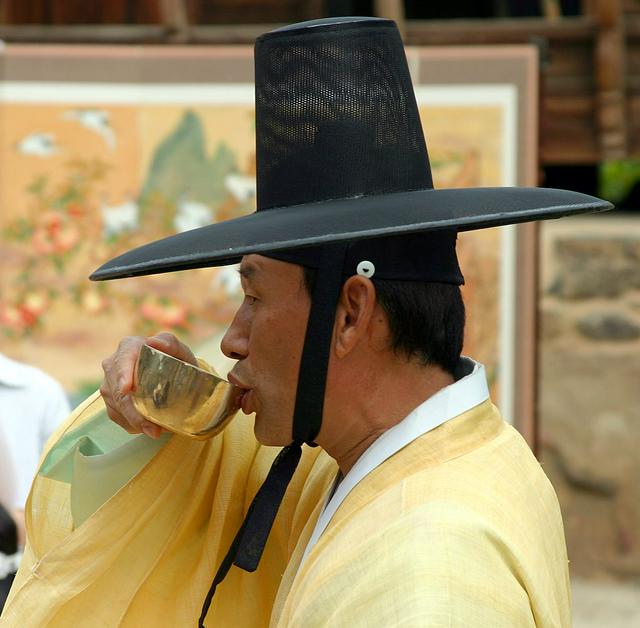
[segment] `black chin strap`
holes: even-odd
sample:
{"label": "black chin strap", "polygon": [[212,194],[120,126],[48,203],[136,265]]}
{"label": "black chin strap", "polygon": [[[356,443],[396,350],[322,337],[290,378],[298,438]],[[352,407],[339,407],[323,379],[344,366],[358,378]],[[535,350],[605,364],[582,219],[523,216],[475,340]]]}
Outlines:
{"label": "black chin strap", "polygon": [[299,372],[293,421],[293,443],[283,449],[276,458],[248,510],[245,518],[215,576],[204,602],[198,625],[199,628],[205,628],[204,622],[217,587],[224,579],[233,564],[251,573],[256,570],[283,497],[300,460],[302,443],[313,445],[321,426],[327,373],[336,308],[341,290],[343,266],[347,243],[326,245],[320,253],[323,257],[315,281]]}
{"label": "black chin strap", "polygon": [[246,516],[216,574],[204,602],[198,624],[198,628],[205,628],[204,622],[217,587],[224,579],[233,564],[249,572],[256,570],[274,520],[287,487],[296,469],[301,456],[301,443],[293,443],[282,450],[276,458],[265,480],[253,500],[247,512]]}
{"label": "black chin strap", "polygon": [[336,310],[341,290],[344,261],[348,244],[343,242],[324,246],[318,253],[321,257],[313,289],[312,302],[300,364],[293,421],[293,441],[302,441],[315,447],[314,441],[320,430],[322,421],[327,374]]}

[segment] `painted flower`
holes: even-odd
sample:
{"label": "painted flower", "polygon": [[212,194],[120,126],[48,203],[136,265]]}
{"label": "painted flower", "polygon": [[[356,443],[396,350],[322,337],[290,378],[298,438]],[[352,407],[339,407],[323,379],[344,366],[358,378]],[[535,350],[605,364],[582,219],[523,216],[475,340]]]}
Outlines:
{"label": "painted flower", "polygon": [[19,308],[17,306],[9,304],[0,304],[0,324],[12,331],[23,331],[26,326]]}
{"label": "painted flower", "polygon": [[32,242],[34,249],[41,254],[61,254],[66,252],[73,248],[78,242],[80,237],[78,230],[62,213],[55,211],[48,211],[41,215],[37,223]]}
{"label": "painted flower", "polygon": [[39,322],[40,314],[32,310],[23,302],[16,304],[0,304],[0,324],[11,332],[18,333],[22,333],[32,328]]}
{"label": "painted flower", "polygon": [[39,317],[38,315],[23,304],[17,306],[24,328],[29,328],[34,327],[38,323]]}
{"label": "painted flower", "polygon": [[82,294],[80,302],[83,309],[90,314],[98,314],[108,309],[109,305],[108,299],[98,291],[93,289],[88,289]]}
{"label": "painted flower", "polygon": [[37,317],[41,316],[46,309],[49,303],[48,295],[46,293],[39,291],[33,291],[28,293],[24,296],[20,305],[21,308]]}
{"label": "painted flower", "polygon": [[72,218],[81,218],[85,216],[88,212],[86,207],[78,203],[72,203],[68,205],[66,210],[68,215]]}
{"label": "painted flower", "polygon": [[164,302],[157,300],[147,300],[140,307],[140,314],[148,321],[165,328],[174,328],[176,327],[183,328],[187,327],[189,311],[187,305],[171,302]]}

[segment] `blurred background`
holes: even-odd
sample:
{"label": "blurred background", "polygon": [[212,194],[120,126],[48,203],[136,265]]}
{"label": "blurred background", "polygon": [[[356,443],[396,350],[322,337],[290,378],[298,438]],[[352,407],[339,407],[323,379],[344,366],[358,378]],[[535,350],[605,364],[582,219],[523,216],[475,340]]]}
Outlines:
{"label": "blurred background", "polygon": [[[239,298],[237,275],[232,269],[216,269],[110,284],[91,284],[85,277],[106,259],[147,240],[254,211],[255,197],[250,47],[259,34],[286,23],[335,15],[377,15],[396,19],[403,35],[415,83],[431,83],[431,59],[485,54],[507,59],[526,53],[535,56],[529,87],[516,90],[520,132],[510,138],[532,167],[509,180],[500,144],[500,114],[470,97],[445,111],[421,109],[437,187],[515,184],[568,188],[609,198],[619,208],[610,214],[549,222],[530,228],[515,254],[507,255],[492,230],[461,242],[461,256],[471,288],[465,293],[472,322],[466,350],[488,364],[495,390],[504,385],[504,342],[524,374],[514,379],[527,422],[515,420],[538,455],[558,493],[563,511],[573,581],[575,626],[640,626],[640,409],[637,386],[640,376],[640,8],[638,0],[253,0],[0,0],[0,262],[0,353],[59,381],[73,406],[99,385],[100,363],[121,335],[171,329],[221,366],[216,343]],[[501,333],[505,298],[528,317],[527,330],[510,337]],[[42,407],[34,429],[40,446],[56,421]],[[0,373],[0,391],[20,388],[19,366]],[[511,295],[500,282],[506,264],[515,267],[520,288]],[[500,82],[499,72],[478,61],[478,80],[489,86]],[[0,427],[9,421],[7,405],[0,407]],[[45,382],[28,370],[22,380]]]}

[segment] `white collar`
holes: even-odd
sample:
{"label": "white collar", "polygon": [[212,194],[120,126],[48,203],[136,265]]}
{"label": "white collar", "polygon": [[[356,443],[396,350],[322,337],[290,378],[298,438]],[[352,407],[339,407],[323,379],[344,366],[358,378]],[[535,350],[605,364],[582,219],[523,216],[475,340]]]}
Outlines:
{"label": "white collar", "polygon": [[29,383],[29,379],[26,366],[9,358],[1,353],[0,354],[0,384],[12,387],[23,387]]}
{"label": "white collar", "polygon": [[484,365],[464,356],[458,365],[455,382],[439,391],[415,409],[399,423],[382,434],[360,457],[340,483],[325,505],[305,550],[300,566],[301,566],[327,526],[340,505],[353,488],[368,474],[401,449],[427,432],[475,407],[489,398],[489,394]]}

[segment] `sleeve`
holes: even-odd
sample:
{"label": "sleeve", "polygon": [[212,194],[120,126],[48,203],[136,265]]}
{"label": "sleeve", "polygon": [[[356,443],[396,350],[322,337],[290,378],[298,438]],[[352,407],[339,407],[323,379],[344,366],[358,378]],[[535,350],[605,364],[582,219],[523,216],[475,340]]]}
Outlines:
{"label": "sleeve", "polygon": [[[48,625],[72,626],[119,625],[127,628],[141,625],[170,626],[195,625],[212,578],[242,520],[247,479],[256,455],[257,445],[246,417],[236,417],[219,436],[203,441],[172,435],[154,457],[82,524],[74,528],[72,515],[74,488],[73,475],[62,468],[55,478],[43,471],[65,460],[78,461],[82,456],[103,457],[86,443],[97,441],[107,422],[101,398],[97,393],[81,404],[50,441],[41,472],[37,474],[26,509],[28,545],[4,612],[9,625],[32,627]],[[131,439],[121,447],[125,455]]]}

